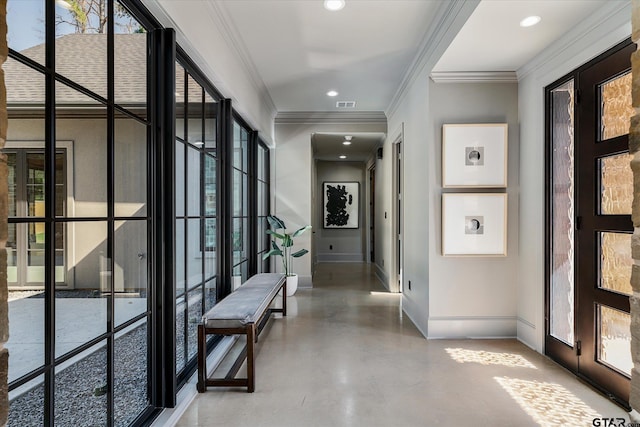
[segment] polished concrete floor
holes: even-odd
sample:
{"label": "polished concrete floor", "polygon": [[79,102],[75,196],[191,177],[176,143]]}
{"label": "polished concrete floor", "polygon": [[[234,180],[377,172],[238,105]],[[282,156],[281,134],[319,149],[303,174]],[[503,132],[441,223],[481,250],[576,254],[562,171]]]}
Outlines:
{"label": "polished concrete floor", "polygon": [[289,317],[272,319],[258,343],[256,390],[252,395],[240,389],[213,389],[198,395],[179,421],[178,426],[436,426],[478,425],[483,426],[592,426],[596,417],[628,417],[624,411],[585,385],[554,363],[515,340],[426,340],[402,313],[399,295],[387,294],[366,264],[328,264],[320,264],[315,276],[313,289],[299,290],[290,301]]}

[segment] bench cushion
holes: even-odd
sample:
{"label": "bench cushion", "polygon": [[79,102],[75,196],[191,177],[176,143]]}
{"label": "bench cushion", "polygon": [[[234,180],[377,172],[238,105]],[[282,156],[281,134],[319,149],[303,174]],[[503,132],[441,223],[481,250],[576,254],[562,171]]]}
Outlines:
{"label": "bench cushion", "polygon": [[208,328],[241,328],[248,324],[257,322],[269,306],[271,302],[278,292],[285,280],[284,274],[270,273],[262,273],[253,276],[242,285],[234,292],[223,299],[219,302],[204,315],[202,319],[204,326]]}

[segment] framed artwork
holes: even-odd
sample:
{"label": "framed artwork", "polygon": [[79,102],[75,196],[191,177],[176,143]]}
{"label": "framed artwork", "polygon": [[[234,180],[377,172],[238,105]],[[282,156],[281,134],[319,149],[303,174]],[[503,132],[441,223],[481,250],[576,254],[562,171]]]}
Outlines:
{"label": "framed artwork", "polygon": [[442,251],[444,256],[507,256],[507,193],[476,193],[472,194],[456,193],[442,194]]}
{"label": "framed artwork", "polygon": [[507,187],[507,146],[508,124],[443,124],[442,175],[443,187]]}
{"label": "framed artwork", "polygon": [[323,182],[323,227],[328,229],[332,228],[355,229],[359,228],[359,182]]}

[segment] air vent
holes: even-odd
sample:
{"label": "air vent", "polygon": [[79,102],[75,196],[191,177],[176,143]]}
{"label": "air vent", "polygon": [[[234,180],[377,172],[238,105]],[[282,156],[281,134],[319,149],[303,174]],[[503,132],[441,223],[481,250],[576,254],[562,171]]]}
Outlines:
{"label": "air vent", "polygon": [[354,101],[339,101],[337,102],[336,103],[336,107],[339,108],[355,108],[356,102]]}

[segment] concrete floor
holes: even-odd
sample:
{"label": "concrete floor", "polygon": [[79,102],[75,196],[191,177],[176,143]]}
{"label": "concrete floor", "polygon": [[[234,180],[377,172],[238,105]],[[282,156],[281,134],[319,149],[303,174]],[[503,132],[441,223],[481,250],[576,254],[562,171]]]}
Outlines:
{"label": "concrete floor", "polygon": [[252,395],[241,389],[213,389],[198,395],[178,422],[177,426],[435,426],[479,425],[484,426],[592,426],[597,417],[628,417],[627,413],[585,385],[559,366],[515,340],[425,340],[410,321],[402,314],[400,296],[386,293],[366,264],[327,264],[319,264],[312,290],[299,290],[290,300],[291,309],[288,318],[273,318],[260,339],[256,364],[256,391]]}

